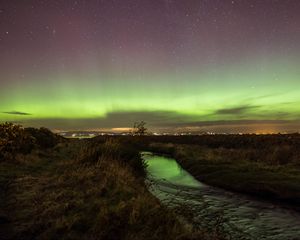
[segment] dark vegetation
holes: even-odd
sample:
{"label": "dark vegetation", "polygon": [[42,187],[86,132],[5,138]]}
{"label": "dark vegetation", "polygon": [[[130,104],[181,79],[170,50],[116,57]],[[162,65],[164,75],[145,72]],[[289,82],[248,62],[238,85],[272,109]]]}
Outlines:
{"label": "dark vegetation", "polygon": [[[147,150],[171,155],[178,160],[180,164],[200,180],[227,189],[286,202],[299,209],[300,191],[300,138],[299,134],[287,135],[271,135],[257,136],[253,135],[181,136],[142,136],[144,135],[111,137],[103,136],[85,140],[65,139],[44,128],[37,129],[18,126],[8,123],[0,125],[0,233],[1,239],[146,239],[222,239],[220,232],[206,231],[192,226],[184,219],[184,215],[176,215],[173,210],[161,205],[158,200],[149,193],[145,183],[146,167],[139,155],[139,151]],[[179,209],[177,213],[186,212]]]}
{"label": "dark vegetation", "polygon": [[160,204],[158,200],[149,193],[145,184],[145,166],[139,155],[138,148],[133,143],[134,139],[126,143],[121,139],[104,137],[87,140],[67,140],[58,136],[43,128],[39,129],[27,129],[10,124],[2,124],[0,132],[1,145],[0,178],[0,233],[1,239],[103,239],[107,240],[130,239],[220,239],[216,234],[194,229],[184,221],[179,219],[173,212]]}
{"label": "dark vegetation", "polygon": [[54,147],[58,142],[63,141],[63,138],[59,136],[54,134],[49,130],[45,128],[36,129],[34,128],[24,128],[18,125],[15,125],[11,123],[0,124],[0,160],[14,159],[18,154],[28,154],[34,149],[40,148],[41,149],[45,149]]}
{"label": "dark vegetation", "polygon": [[147,132],[147,128],[145,127],[146,123],[147,122],[142,121],[140,122],[135,122],[133,128],[133,134],[136,135],[145,135]]}

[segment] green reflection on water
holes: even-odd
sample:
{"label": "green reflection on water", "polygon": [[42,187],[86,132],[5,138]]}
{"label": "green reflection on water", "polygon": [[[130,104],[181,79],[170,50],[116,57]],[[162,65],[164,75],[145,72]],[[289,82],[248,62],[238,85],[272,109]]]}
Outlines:
{"label": "green reflection on water", "polygon": [[143,157],[146,162],[148,166],[147,169],[149,174],[156,179],[163,179],[171,183],[178,185],[180,185],[192,187],[198,187],[203,185],[198,181],[196,179],[183,169],[181,167],[174,159],[165,157],[164,156],[150,155],[147,154],[143,156]]}

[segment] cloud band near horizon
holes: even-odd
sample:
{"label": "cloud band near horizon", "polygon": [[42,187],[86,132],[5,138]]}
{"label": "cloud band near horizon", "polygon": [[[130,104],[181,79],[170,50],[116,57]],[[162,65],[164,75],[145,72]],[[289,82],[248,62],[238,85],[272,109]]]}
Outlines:
{"label": "cloud band near horizon", "polygon": [[[33,118],[14,120],[12,121],[26,126],[41,127],[47,127],[53,130],[65,131],[72,130],[96,130],[111,131],[114,129],[122,129],[131,128],[136,121],[145,121],[150,131],[157,132],[205,132],[228,133],[237,133],[241,132],[245,133],[250,132],[270,132],[274,133],[281,132],[296,132],[300,131],[300,118],[291,120],[280,120],[273,116],[275,119],[268,120],[266,119],[252,119],[230,120],[201,120],[196,116],[186,115],[168,111],[163,111],[141,112],[114,112],[108,113],[105,117],[85,118],[43,118],[37,119]],[[233,111],[232,112],[235,116],[238,114],[244,114],[244,111]],[[226,112],[226,116],[231,111],[227,109]],[[223,110],[221,109],[221,115],[223,114]],[[283,113],[279,113],[280,117]]]}

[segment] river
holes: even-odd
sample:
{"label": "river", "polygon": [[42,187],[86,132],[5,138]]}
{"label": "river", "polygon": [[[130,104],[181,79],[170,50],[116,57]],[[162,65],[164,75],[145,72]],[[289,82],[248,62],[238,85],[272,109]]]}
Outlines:
{"label": "river", "polygon": [[141,154],[148,167],[147,166],[149,188],[152,193],[165,204],[172,207],[180,207],[176,209],[183,209],[184,214],[189,215],[189,219],[192,219],[192,223],[200,228],[211,229],[221,229],[228,238],[235,239],[255,239],[278,240],[300,240],[300,213],[283,207],[240,194],[235,193],[201,183],[179,165],[175,159],[146,152]]}

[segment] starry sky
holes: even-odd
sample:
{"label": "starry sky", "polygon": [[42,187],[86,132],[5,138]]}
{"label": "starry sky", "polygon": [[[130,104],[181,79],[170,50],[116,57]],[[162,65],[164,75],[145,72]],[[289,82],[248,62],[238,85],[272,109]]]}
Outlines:
{"label": "starry sky", "polygon": [[11,121],[28,126],[43,126],[56,130],[103,130],[124,131],[132,126],[135,121],[145,120],[151,131],[168,131],[173,132],[188,131],[241,132],[291,132],[300,131],[300,0],[50,0],[0,0],[0,122]]}

